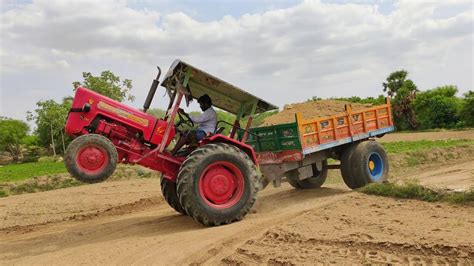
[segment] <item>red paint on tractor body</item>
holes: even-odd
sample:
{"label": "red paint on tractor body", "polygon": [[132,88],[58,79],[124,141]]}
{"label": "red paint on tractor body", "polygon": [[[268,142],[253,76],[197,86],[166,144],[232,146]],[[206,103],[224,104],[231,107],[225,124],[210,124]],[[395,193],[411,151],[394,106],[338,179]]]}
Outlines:
{"label": "red paint on tractor body", "polygon": [[[66,125],[66,133],[73,136],[77,136],[92,133],[99,134],[105,136],[113,143],[117,150],[119,162],[137,164],[162,172],[162,173],[174,179],[184,158],[174,157],[165,152],[161,153],[157,153],[157,148],[162,142],[167,124],[166,120],[158,119],[141,111],[130,107],[83,87],[78,87],[72,106],[75,111],[69,113]],[[97,171],[96,165],[101,164],[102,158],[99,150],[93,148],[89,148],[79,155],[79,159],[84,169],[93,172]],[[165,146],[168,146],[175,135],[175,127],[171,126],[168,139]],[[83,108],[87,103],[91,108],[87,111],[76,111]]]}
{"label": "red paint on tractor body", "polygon": [[[153,116],[136,109],[123,104],[83,87],[78,87],[76,92],[72,106],[72,108],[82,108],[86,104],[90,105],[90,112],[71,112],[68,117],[66,125],[66,133],[76,136],[84,134],[84,128],[92,123],[97,116],[103,117],[107,122],[107,118],[114,121],[116,124],[120,124],[128,129],[131,129],[142,134],[144,140],[157,145],[161,143],[164,131],[167,125],[166,121],[153,117]],[[174,128],[172,128],[167,146],[174,136]]]}

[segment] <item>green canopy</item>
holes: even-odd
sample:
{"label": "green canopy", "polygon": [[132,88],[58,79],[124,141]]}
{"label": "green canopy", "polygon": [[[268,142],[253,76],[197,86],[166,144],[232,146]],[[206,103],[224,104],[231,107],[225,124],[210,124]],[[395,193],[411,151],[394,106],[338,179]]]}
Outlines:
{"label": "green canopy", "polygon": [[195,67],[180,60],[175,60],[168,71],[161,85],[169,90],[176,90],[178,83],[187,88],[193,98],[197,99],[204,94],[208,94],[211,98],[214,106],[234,114],[239,114],[243,117],[249,115],[254,110],[255,114],[277,109],[278,107],[255,96]]}

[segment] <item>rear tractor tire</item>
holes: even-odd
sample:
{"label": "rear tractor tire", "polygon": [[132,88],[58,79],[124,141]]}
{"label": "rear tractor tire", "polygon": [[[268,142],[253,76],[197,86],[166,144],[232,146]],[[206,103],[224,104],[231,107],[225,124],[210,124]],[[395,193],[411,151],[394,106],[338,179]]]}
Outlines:
{"label": "rear tractor tire", "polygon": [[254,163],[245,152],[235,146],[223,143],[211,143],[198,148],[192,152],[182,164],[177,179],[177,191],[181,205],[183,206],[187,214],[199,222],[207,226],[216,226],[230,223],[241,220],[248,213],[255,202],[259,186],[256,167]]}
{"label": "rear tractor tire", "polygon": [[168,204],[170,206],[179,213],[187,215],[186,214],[186,213],[180,202],[177,194],[177,190],[176,183],[167,179],[166,179],[162,174],[160,178],[161,190],[162,194],[165,200]]}
{"label": "rear tractor tire", "polygon": [[322,169],[318,171],[316,164],[312,164],[313,177],[311,177],[300,180],[298,177],[298,170],[293,170],[287,173],[287,180],[290,185],[297,189],[312,189],[321,187],[324,183],[327,177],[328,172],[327,165],[327,160],[322,161]]}
{"label": "rear tractor tire", "polygon": [[113,174],[116,168],[118,157],[116,149],[112,142],[105,137],[97,134],[88,134],[80,136],[73,140],[66,150],[65,157],[65,165],[70,174],[76,179],[85,183],[97,183],[103,181]]}
{"label": "rear tractor tire", "polygon": [[375,141],[370,140],[368,141],[364,141],[350,146],[345,149],[342,155],[341,162],[341,174],[346,185],[352,189],[356,189],[364,186],[370,183],[382,183],[387,181],[389,168],[388,159],[385,151],[381,145]]}

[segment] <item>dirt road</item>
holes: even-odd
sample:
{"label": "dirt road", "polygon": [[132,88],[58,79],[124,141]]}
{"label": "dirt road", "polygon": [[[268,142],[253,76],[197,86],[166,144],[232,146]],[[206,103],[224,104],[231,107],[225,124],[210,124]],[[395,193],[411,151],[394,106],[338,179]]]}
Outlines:
{"label": "dirt road", "polygon": [[243,221],[229,225],[209,228],[202,226],[187,216],[177,215],[160,197],[158,180],[154,179],[110,182],[46,192],[7,197],[0,200],[0,264],[7,264],[178,264],[201,263],[209,264],[236,263],[252,264],[257,263],[309,263],[316,262],[349,263],[467,263],[474,263],[474,208],[414,201],[403,201],[366,195],[350,191],[343,184],[331,185],[315,190],[295,190],[284,184],[279,188],[268,188],[260,193],[254,209]]}

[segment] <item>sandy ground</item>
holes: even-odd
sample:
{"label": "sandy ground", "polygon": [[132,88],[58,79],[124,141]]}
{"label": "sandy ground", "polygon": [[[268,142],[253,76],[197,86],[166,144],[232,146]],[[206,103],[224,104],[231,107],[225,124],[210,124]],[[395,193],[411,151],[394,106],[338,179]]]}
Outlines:
{"label": "sandy ground", "polygon": [[[474,208],[385,198],[365,195],[348,190],[345,186],[336,184],[314,190],[294,190],[285,183],[279,188],[268,188],[259,194],[259,198],[253,210],[243,221],[229,225],[209,228],[202,226],[187,216],[179,215],[169,208],[159,195],[159,185],[156,179],[130,181],[119,181],[9,197],[0,200],[0,211],[2,219],[0,226],[0,264],[187,264],[191,263],[222,264],[234,263],[255,264],[282,263],[295,264],[321,262],[340,263],[406,263],[439,264],[474,263]],[[451,180],[455,183],[465,175],[458,176],[451,172]],[[470,164],[460,164],[465,168],[474,169]],[[434,174],[441,173],[439,169],[430,172]],[[429,176],[429,171],[419,177]]]}
{"label": "sandy ground", "polygon": [[[370,196],[349,190],[342,184],[332,184],[316,190],[295,190],[285,183],[279,188],[270,187],[261,192],[253,209],[243,221],[220,227],[204,227],[187,216],[177,214],[162,200],[158,179],[124,180],[69,188],[46,192],[12,196],[0,199],[0,265],[63,264],[71,265],[84,264],[189,264],[194,263],[211,265],[222,264],[310,264],[321,263],[344,264],[409,264],[414,265],[449,264],[474,265],[474,207]],[[474,164],[464,161],[446,166],[441,165],[432,169],[423,169],[402,178],[416,178],[425,185],[456,190],[466,189],[474,184]]]}
{"label": "sandy ground", "polygon": [[474,187],[474,164],[471,160],[471,162],[462,163],[432,171],[424,172],[410,176],[406,179],[415,179],[419,181],[421,185],[424,185],[430,187],[445,189],[456,191],[465,191],[473,187]]}

